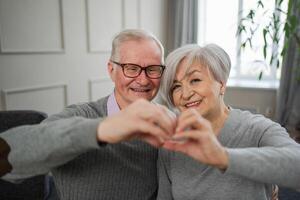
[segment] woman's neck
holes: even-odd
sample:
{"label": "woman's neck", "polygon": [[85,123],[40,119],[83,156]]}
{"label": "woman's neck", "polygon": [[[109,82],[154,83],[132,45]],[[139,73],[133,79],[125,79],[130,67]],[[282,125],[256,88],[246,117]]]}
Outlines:
{"label": "woman's neck", "polygon": [[222,104],[218,110],[211,116],[211,119],[208,119],[211,123],[213,130],[216,135],[219,135],[220,131],[223,127],[225,122],[228,117],[230,111],[229,107],[227,107],[223,102]]}

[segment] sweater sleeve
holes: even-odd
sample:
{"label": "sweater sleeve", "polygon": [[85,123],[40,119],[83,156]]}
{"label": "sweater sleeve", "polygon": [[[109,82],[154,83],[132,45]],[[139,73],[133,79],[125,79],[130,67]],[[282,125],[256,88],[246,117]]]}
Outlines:
{"label": "sweater sleeve", "polygon": [[256,132],[262,133],[258,140],[258,147],[253,147],[232,149],[228,149],[229,159],[229,166],[225,173],[233,173],[257,181],[267,183],[293,188],[299,190],[300,188],[300,145],[291,139],[286,131],[278,124],[265,120],[261,121],[265,123],[263,128],[259,127],[259,130],[254,128]]}
{"label": "sweater sleeve", "polygon": [[169,177],[170,163],[169,155],[167,151],[163,149],[160,149],[157,163],[158,173],[158,191],[157,200],[173,200],[172,193],[171,185],[171,181]]}
{"label": "sweater sleeve", "polygon": [[78,107],[74,106],[66,109],[61,113],[51,116],[39,125],[28,125],[10,129],[0,135],[0,138],[2,147],[0,148],[1,162],[4,162],[3,154],[7,156],[8,165],[10,169],[3,173],[1,178],[13,182],[17,182],[29,177],[49,172],[53,168],[64,164],[73,159],[77,156],[89,150],[98,148],[96,137],[96,132],[98,124],[101,122],[102,118],[96,118],[90,119],[83,117],[84,113]]}

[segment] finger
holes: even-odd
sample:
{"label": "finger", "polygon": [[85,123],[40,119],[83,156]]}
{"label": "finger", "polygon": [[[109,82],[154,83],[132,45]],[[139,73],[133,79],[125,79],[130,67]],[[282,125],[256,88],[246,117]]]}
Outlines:
{"label": "finger", "polygon": [[144,141],[155,147],[160,147],[164,144],[160,139],[159,141],[156,137],[150,136],[152,135],[142,134],[144,135],[139,135],[139,138]]}
{"label": "finger", "polygon": [[174,137],[173,135],[170,140],[173,142],[182,143],[186,142],[186,141],[189,139],[182,136]]}
{"label": "finger", "polygon": [[203,134],[202,134],[200,130],[187,130],[185,131],[177,132],[174,136],[173,134],[172,140],[173,138],[173,142],[179,141],[179,143],[182,143],[184,141],[198,141],[202,135],[205,135]]}
{"label": "finger", "polygon": [[185,131],[178,133],[174,135],[175,141],[174,139],[166,141],[163,146],[163,147],[167,149],[184,153],[193,157],[195,150],[196,149],[200,150],[201,149],[205,146],[211,142],[207,142],[212,139],[211,138],[207,133],[203,135],[200,131],[196,130],[188,130],[190,131]]}
{"label": "finger", "polygon": [[176,120],[175,115],[170,115],[172,114],[168,113],[167,109],[161,106],[155,106],[154,111],[153,109],[153,114],[149,120],[154,122],[154,123],[160,127],[165,130],[166,133],[168,133],[168,135],[173,135],[175,131],[176,124]]}
{"label": "finger", "polygon": [[177,127],[176,131],[181,131],[187,129],[185,128],[189,128],[186,126],[190,124],[184,123],[185,122],[191,120],[189,119],[195,116],[195,112],[192,112],[193,109],[188,109],[186,110],[179,114],[181,115],[178,116],[177,123]]}
{"label": "finger", "polygon": [[199,114],[196,110],[192,109],[191,110],[191,111],[183,114],[183,116],[179,117],[177,127],[176,132],[179,132],[188,129],[205,129],[209,128],[210,124],[210,122],[208,121]]}
{"label": "finger", "polygon": [[177,124],[176,132],[180,132],[185,130],[194,129],[201,129],[201,125],[199,121],[198,120],[199,116],[193,115],[186,116],[188,115],[185,116],[180,118],[179,117]]}
{"label": "finger", "polygon": [[167,149],[172,151],[181,152],[185,154],[187,153],[188,145],[188,143],[180,143],[171,141],[167,141],[163,144],[163,148]]}
{"label": "finger", "polygon": [[137,127],[137,130],[135,132],[138,134],[147,134],[157,138],[159,141],[163,142],[168,139],[170,138],[167,132],[163,129],[150,122],[143,120],[139,119],[141,120],[136,121],[135,123]]}
{"label": "finger", "polygon": [[[136,101],[128,107],[124,109],[129,118],[133,117],[135,119],[134,123],[137,124],[137,120],[147,121],[152,123],[152,124],[157,126],[164,130],[167,134],[173,134],[174,132],[175,126],[172,121],[170,117],[165,113],[164,109],[156,105],[145,100],[140,99]],[[133,128],[139,127],[139,129],[140,129],[144,128],[137,125],[134,125]]]}
{"label": "finger", "polygon": [[167,131],[170,135],[174,133],[175,132],[176,122],[176,115],[166,108],[165,106],[159,105],[158,108],[159,108],[159,112],[161,112],[161,114],[162,120],[159,120],[158,122],[160,126],[167,130]]}
{"label": "finger", "polygon": [[[217,146],[215,145],[219,146],[219,143],[215,135],[212,131],[191,130],[190,130],[189,131],[185,131],[178,133],[172,137],[176,139],[180,138],[184,138],[185,140],[185,142],[177,142],[180,144],[185,144],[194,145],[196,144],[199,148],[202,147],[202,148],[207,147],[213,147],[210,145]],[[187,148],[188,150],[188,147]]]}

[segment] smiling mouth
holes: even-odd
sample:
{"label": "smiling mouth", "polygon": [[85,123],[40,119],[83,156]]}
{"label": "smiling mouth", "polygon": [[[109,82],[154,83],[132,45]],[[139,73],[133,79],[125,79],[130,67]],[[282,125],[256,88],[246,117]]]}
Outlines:
{"label": "smiling mouth", "polygon": [[137,88],[131,88],[131,90],[135,92],[146,93],[150,91],[151,91],[151,89],[147,89]]}
{"label": "smiling mouth", "polygon": [[200,101],[195,101],[188,103],[187,103],[184,105],[186,108],[195,107],[199,105],[202,101],[203,100],[198,100]]}

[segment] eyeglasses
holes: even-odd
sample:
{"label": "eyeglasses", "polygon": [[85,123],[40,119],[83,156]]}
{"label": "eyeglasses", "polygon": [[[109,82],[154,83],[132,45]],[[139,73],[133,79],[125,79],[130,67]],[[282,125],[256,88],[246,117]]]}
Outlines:
{"label": "eyeglasses", "polygon": [[122,69],[124,76],[130,78],[134,78],[138,77],[141,73],[143,71],[145,71],[146,76],[149,78],[153,79],[157,79],[161,77],[165,68],[165,66],[161,65],[150,65],[143,68],[139,65],[130,63],[120,63],[111,60],[111,62],[121,67],[122,67]]}

